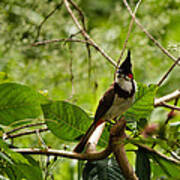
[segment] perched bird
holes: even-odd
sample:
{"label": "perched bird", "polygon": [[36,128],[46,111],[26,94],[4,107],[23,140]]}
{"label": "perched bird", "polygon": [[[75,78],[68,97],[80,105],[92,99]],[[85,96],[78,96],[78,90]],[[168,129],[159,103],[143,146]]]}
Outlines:
{"label": "perched bird", "polygon": [[116,76],[114,82],[110,87],[104,94],[100,100],[95,115],[94,121],[88,129],[86,133],[81,139],[80,141],[75,148],[74,151],[78,153],[82,152],[89,139],[97,127],[103,123],[110,120],[115,118],[123,114],[132,104],[134,100],[136,88],[136,83],[134,79],[133,78],[132,67],[130,53],[130,49],[125,60],[118,68],[116,72]]}

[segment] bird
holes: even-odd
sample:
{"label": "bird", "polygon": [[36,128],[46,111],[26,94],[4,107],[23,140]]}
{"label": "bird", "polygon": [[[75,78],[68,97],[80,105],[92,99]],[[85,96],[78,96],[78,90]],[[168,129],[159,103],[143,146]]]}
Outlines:
{"label": "bird", "polygon": [[73,151],[77,153],[81,153],[84,149],[89,139],[97,127],[103,123],[109,121],[118,117],[124,113],[133,103],[135,98],[136,86],[136,82],[134,79],[132,71],[131,54],[130,50],[129,49],[126,57],[124,61],[117,69],[115,75],[115,79],[111,86],[108,88],[100,100],[96,111],[93,123],[90,126],[83,137],[82,137],[80,141],[76,146]]}

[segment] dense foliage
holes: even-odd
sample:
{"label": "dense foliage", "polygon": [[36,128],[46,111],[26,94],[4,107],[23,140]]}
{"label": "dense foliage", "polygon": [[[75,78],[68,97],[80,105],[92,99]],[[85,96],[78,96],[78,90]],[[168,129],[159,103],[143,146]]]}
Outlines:
{"label": "dense foliage", "polygon": [[[50,131],[39,135],[24,136],[4,141],[0,138],[0,179],[53,179],[76,179],[84,167],[82,162],[78,162],[78,169],[76,161],[70,159],[49,157],[23,155],[13,152],[10,148],[10,144],[17,147],[39,147],[43,149],[47,146],[56,149],[66,149],[70,151],[74,145],[90,124],[99,99],[112,82],[114,74],[114,67],[99,54],[95,49],[91,48],[91,58],[89,58],[85,44],[64,42],[54,43],[38,46],[30,45],[37,41],[68,38],[78,30],[64,6],[57,0],[36,1],[30,0],[0,0],[0,7],[0,103],[0,135],[20,126],[34,123],[45,122]],[[139,29],[137,25],[134,25],[127,45],[131,50],[135,78],[138,83],[138,90],[135,103],[125,114],[127,121],[129,139],[126,146],[128,158],[140,179],[160,179],[167,179],[178,180],[180,169],[178,165],[153,153],[147,152],[143,149],[137,147],[133,144],[142,143],[151,147],[169,157],[174,153],[180,156],[180,115],[176,110],[168,124],[165,124],[170,110],[163,107],[154,108],[153,102],[155,97],[160,97],[180,88],[180,71],[178,65],[171,73],[160,88],[155,85],[167,70],[173,62]],[[108,0],[77,0],[76,2],[85,14],[85,19],[88,34],[114,59],[118,60],[126,36],[131,18],[123,2],[116,0],[112,1]],[[176,57],[180,56],[180,13],[180,0],[146,0],[141,3],[136,16],[152,35],[157,40]],[[89,175],[93,179],[104,176],[108,180],[113,173],[113,178],[122,177],[116,161],[113,158],[86,164],[84,174]],[[140,135],[147,124],[157,123],[159,127],[154,137],[144,138]],[[109,128],[107,126],[99,142],[99,148],[106,147],[109,134]],[[55,7],[56,9],[53,15],[48,18],[41,28],[38,35],[39,26],[44,19]],[[137,1],[129,1],[133,9]],[[107,171],[98,171],[102,167],[107,167]],[[81,35],[77,34],[76,39],[83,39]],[[28,129],[33,130],[38,127],[32,127]],[[107,164],[114,164],[108,168]],[[89,179],[85,175],[83,179]],[[45,144],[41,142],[42,137]]]}

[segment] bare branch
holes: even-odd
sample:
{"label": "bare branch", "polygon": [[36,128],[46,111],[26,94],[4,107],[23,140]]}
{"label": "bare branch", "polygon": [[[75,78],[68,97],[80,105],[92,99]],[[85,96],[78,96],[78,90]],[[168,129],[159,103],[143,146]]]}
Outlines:
{"label": "bare branch", "polygon": [[180,56],[173,64],[165,74],[158,83],[157,85],[160,86],[168,76],[169,74],[174,68],[178,63],[180,60]]}
{"label": "bare branch", "polygon": [[41,144],[44,148],[48,148],[41,135],[39,129],[37,129],[36,132],[36,134]]}
{"label": "bare branch", "polygon": [[[167,49],[166,49],[152,36],[143,26],[135,16],[132,11],[126,0],[123,0],[123,1],[129,12],[131,16],[132,16],[136,23],[140,28],[149,38],[150,39],[153,41],[156,46],[160,48],[162,52],[168,56],[170,58],[175,61],[178,59],[176,58],[171,54],[170,53]],[[179,62],[178,65],[180,65]]]}
{"label": "bare branch", "polygon": [[[71,0],[68,0],[71,4],[77,11],[79,14],[82,24],[84,31],[87,32],[86,26],[85,23],[85,15],[84,17],[83,13],[76,3]],[[88,43],[86,43],[86,46],[88,54],[88,58],[89,62],[88,63],[89,67],[88,72],[89,79],[90,79],[91,71],[91,53],[90,48]],[[89,40],[85,37],[84,36],[85,41],[87,41]]]}
{"label": "bare branch", "polygon": [[56,7],[45,17],[38,27],[37,32],[37,34],[35,40],[36,42],[39,37],[41,29],[43,25],[48,19],[50,17],[55,13],[57,9],[59,9],[63,4],[63,0],[60,4],[56,5]]}
{"label": "bare branch", "polygon": [[94,46],[89,42],[84,40],[76,39],[69,38],[65,39],[67,38],[61,38],[63,39],[58,39],[48,40],[37,42],[32,44],[32,46],[46,45],[47,44],[61,42],[72,42],[85,43],[86,44],[87,43],[92,46]]}
{"label": "bare branch", "polygon": [[[133,26],[134,20],[134,18],[132,18],[130,22],[127,34],[125,41],[123,45],[123,47],[119,58],[117,63],[117,67],[116,68],[118,67],[122,58],[126,48],[128,41],[128,40],[130,36],[131,31]],[[141,0],[139,0],[137,3],[134,11],[133,13],[134,17],[136,13],[141,2]]]}
{"label": "bare branch", "polygon": [[7,135],[8,135],[17,131],[20,130],[31,127],[45,125],[45,123],[43,122],[41,123],[30,124],[18,127],[11,130],[5,133]]}
{"label": "bare branch", "polygon": [[86,160],[97,160],[104,159],[109,156],[110,152],[111,153],[110,149],[106,148],[104,151],[92,153],[84,153],[82,154],[73,152],[69,152],[61,150],[50,149],[46,149],[30,148],[17,148],[19,149],[13,148],[12,150],[19,153],[26,154],[40,155],[44,155],[59,156],[73,159]]}
{"label": "bare branch", "polygon": [[[9,139],[11,139],[23,136],[25,135],[36,134],[37,130],[37,128],[36,130],[26,131],[27,132],[18,133],[13,135],[9,135],[5,134],[7,133],[3,134],[3,138],[4,140]],[[43,132],[48,131],[48,128],[40,128],[42,129],[38,129],[39,132]]]}
{"label": "bare branch", "polygon": [[169,157],[151,148],[143,144],[132,143],[135,145],[142,148],[147,151],[155,154],[163,158],[164,159],[165,159],[172,162],[172,163],[179,164],[180,166],[180,161],[178,161],[175,159]]}
{"label": "bare branch", "polygon": [[162,104],[160,103],[167,102],[168,102],[172,100],[180,97],[180,90],[177,90],[172,93],[167,95],[160,98],[155,99],[154,106],[159,106]]}
{"label": "bare branch", "polygon": [[180,111],[180,107],[178,107],[174,105],[170,105],[164,102],[163,102],[159,105],[157,106],[162,106],[170,109]]}
{"label": "bare branch", "polygon": [[[165,122],[165,125],[169,123],[168,122],[170,121],[170,118],[171,120],[174,114],[175,109],[173,109],[168,113],[167,118]],[[176,98],[174,104],[174,106],[177,106],[179,98]]]}
{"label": "bare branch", "polygon": [[67,10],[71,16],[74,22],[78,28],[81,32],[81,33],[90,43],[97,51],[101,53],[101,55],[105,57],[112,65],[116,67],[116,63],[111,57],[106,54],[106,52],[97,45],[94,40],[93,41],[90,37],[84,30],[81,26],[77,19],[73,13],[71,9],[67,0],[64,0],[65,5],[67,9]]}

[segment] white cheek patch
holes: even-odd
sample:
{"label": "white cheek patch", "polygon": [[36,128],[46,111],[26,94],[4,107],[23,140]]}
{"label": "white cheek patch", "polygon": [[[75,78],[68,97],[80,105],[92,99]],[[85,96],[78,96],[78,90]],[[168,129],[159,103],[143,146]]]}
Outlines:
{"label": "white cheek patch", "polygon": [[129,80],[127,80],[122,77],[120,78],[116,77],[116,78],[115,82],[118,83],[119,86],[124,90],[130,93],[133,87],[132,86],[132,82]]}

